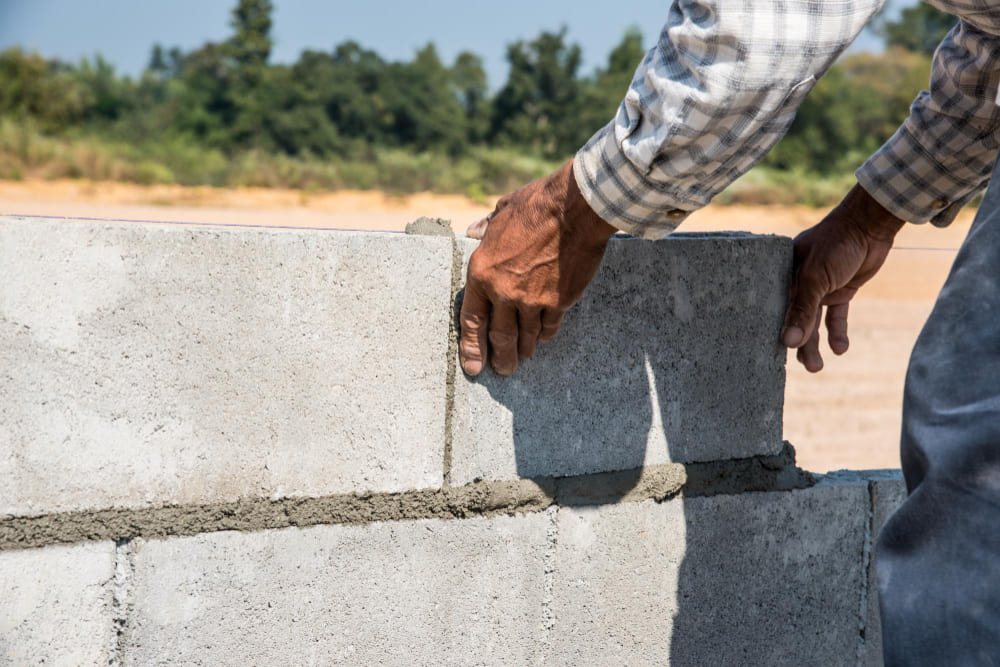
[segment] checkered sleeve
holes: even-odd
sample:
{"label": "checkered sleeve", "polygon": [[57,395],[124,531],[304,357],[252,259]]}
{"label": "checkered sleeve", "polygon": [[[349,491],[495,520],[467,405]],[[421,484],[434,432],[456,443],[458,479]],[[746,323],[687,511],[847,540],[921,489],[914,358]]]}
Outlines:
{"label": "checkered sleeve", "polygon": [[[884,207],[901,219],[944,226],[951,223],[961,208],[988,183],[993,163],[1000,148],[1000,108],[996,105],[1000,82],[1000,10],[993,9],[993,21],[985,14],[970,14],[979,20],[961,20],[939,46],[934,56],[929,91],[921,92],[911,106],[910,115],[892,137],[856,173],[859,184]],[[954,11],[962,9],[938,2],[942,9]]]}
{"label": "checkered sleeve", "polygon": [[719,192],[759,161],[786,132],[802,99],[882,4],[882,0],[783,0],[674,0],[657,43],[645,56],[614,119],[590,139],[574,158],[574,173],[582,194],[597,214],[617,228],[643,238],[657,238],[668,234],[692,211],[704,206]]}

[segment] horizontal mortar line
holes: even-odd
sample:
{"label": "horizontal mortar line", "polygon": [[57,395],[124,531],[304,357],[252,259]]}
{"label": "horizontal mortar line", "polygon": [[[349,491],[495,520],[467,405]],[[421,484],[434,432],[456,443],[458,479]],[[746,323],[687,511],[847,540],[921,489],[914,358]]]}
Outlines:
{"label": "horizontal mortar line", "polygon": [[168,505],[142,508],[115,508],[61,512],[30,516],[8,516],[0,519],[0,552],[80,542],[185,536],[228,530],[248,531],[319,525],[353,524],[424,519],[456,519],[541,512],[554,505],[573,507],[653,500],[659,502],[678,497],[790,490],[810,487],[816,478],[794,466],[794,451],[786,442],[783,451],[776,455],[694,464],[669,463],[623,471],[563,477],[540,477],[503,481],[477,481],[463,486],[395,492],[348,493],[325,496],[275,499],[249,498],[225,503]]}

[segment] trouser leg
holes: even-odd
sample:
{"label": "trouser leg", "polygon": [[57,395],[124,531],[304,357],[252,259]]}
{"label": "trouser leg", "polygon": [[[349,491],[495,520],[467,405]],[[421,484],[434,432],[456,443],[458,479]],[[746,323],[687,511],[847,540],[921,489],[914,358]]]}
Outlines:
{"label": "trouser leg", "polygon": [[877,543],[877,568],[886,665],[1000,665],[1000,177],[995,167],[991,186],[931,314],[913,350],[905,384],[901,456],[909,497],[885,525]]}

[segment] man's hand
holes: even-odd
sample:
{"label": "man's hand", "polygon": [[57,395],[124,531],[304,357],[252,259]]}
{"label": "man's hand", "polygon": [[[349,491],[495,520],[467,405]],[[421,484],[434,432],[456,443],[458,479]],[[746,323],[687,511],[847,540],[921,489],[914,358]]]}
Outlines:
{"label": "man's hand", "polygon": [[516,370],[519,358],[532,357],[537,343],[549,341],[556,335],[564,314],[579,298],[599,267],[608,239],[617,231],[595,214],[583,198],[574,179],[571,161],[554,173],[502,198],[488,218],[470,227],[469,236],[482,238],[482,242],[471,256],[460,319],[461,331],[459,349],[462,368],[468,375],[477,375],[486,363],[488,344],[492,349],[492,366],[499,374],[508,375]]}
{"label": "man's hand", "polygon": [[839,356],[848,350],[847,320],[849,303],[860,287],[875,275],[885,261],[896,233],[905,223],[878,204],[864,189],[856,185],[838,206],[819,223],[798,235],[794,241],[795,273],[791,289],[790,303],[780,338],[785,346],[798,349],[797,358],[810,372],[818,372],[824,365],[819,351],[820,327],[822,306],[827,306],[826,324],[830,349]]}

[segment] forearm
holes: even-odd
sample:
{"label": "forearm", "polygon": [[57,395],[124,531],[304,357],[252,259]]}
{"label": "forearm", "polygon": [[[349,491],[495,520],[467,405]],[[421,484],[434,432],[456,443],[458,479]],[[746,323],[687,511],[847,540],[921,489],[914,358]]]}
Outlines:
{"label": "forearm", "polygon": [[832,0],[811,4],[806,13],[790,13],[787,4],[760,0],[676,0],[656,46],[647,53],[614,120],[595,135],[577,155],[574,165],[576,179],[585,199],[600,216],[619,229],[653,239],[671,232],[690,212],[707,204],[713,197],[760,160],[785,133],[799,104],[814,84],[881,5],[881,0]]}
{"label": "forearm", "polygon": [[946,38],[935,54],[929,91],[922,91],[912,105],[910,115],[891,139],[856,172],[857,180],[873,198],[899,218],[918,223],[930,221],[939,226],[948,225],[963,206],[988,183],[993,163],[1000,148],[1000,108],[995,103],[1000,82],[1000,37],[962,22]]}

